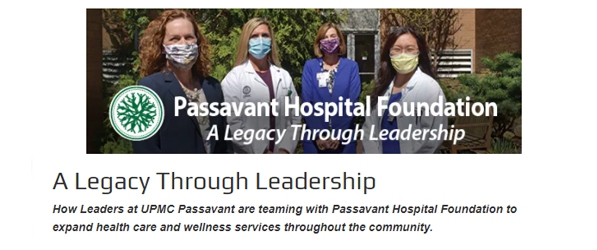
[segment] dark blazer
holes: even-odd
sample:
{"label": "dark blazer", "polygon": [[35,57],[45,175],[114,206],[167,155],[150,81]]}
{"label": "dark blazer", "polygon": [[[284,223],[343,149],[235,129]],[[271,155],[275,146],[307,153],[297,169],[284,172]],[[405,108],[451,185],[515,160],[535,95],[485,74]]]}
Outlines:
{"label": "dark blazer", "polygon": [[[138,85],[146,86],[156,92],[163,104],[164,108],[164,118],[163,123],[160,129],[155,135],[148,139],[141,141],[133,141],[133,153],[206,153],[198,122],[196,117],[187,115],[188,106],[179,111],[178,116],[175,116],[175,96],[187,97],[173,73],[165,73],[159,72],[143,78],[139,81]],[[211,126],[218,126],[218,140],[213,136],[210,138],[211,142],[211,153],[232,153],[232,144],[224,140],[224,135],[227,128],[226,117],[220,116],[212,116],[210,119]],[[207,100],[210,103],[215,102],[220,103],[224,102],[223,93],[219,81],[211,77],[201,79],[202,87]]]}

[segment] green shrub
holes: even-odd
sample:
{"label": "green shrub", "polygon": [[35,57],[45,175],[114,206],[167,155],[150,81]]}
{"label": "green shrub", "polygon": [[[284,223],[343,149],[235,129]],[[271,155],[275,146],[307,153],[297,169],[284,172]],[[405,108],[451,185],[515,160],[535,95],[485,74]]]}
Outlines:
{"label": "green shrub", "polygon": [[483,58],[482,63],[489,68],[490,72],[486,76],[472,75],[462,75],[458,77],[462,87],[457,91],[449,91],[448,101],[454,101],[460,98],[471,97],[471,102],[493,102],[497,104],[498,108],[498,116],[494,117],[493,136],[502,138],[505,132],[512,130],[517,118],[521,117],[522,113],[522,59],[519,54],[507,53],[498,54],[494,59],[487,58]]}
{"label": "green shrub", "polygon": [[515,143],[508,139],[502,138],[494,138],[492,141],[492,149],[488,151],[490,152],[488,153],[495,154],[513,154],[520,153],[518,147]]}
{"label": "green shrub", "polygon": [[[373,90],[375,83],[373,79],[372,81],[368,82],[362,82],[361,85],[361,92],[359,96],[359,100],[358,101],[366,105],[366,97],[368,96],[372,96],[373,94]],[[365,116],[356,116],[354,122],[355,124],[359,124],[362,126],[365,120]]]}

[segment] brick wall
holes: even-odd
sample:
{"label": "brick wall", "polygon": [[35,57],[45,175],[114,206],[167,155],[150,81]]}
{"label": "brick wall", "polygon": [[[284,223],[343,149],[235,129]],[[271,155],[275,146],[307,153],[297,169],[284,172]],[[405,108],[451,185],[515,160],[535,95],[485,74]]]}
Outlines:
{"label": "brick wall", "polygon": [[460,30],[455,34],[455,41],[457,44],[459,49],[474,49],[475,45],[475,9],[457,9],[459,13],[459,19],[456,25],[462,25]]}
{"label": "brick wall", "polygon": [[475,61],[478,62],[478,71],[485,67],[480,62],[481,58],[486,56],[493,57],[499,53],[511,51],[516,52],[521,52],[522,38],[522,22],[522,9],[476,9],[476,46],[477,50],[475,56]]}
{"label": "brick wall", "polygon": [[99,153],[99,149],[101,142],[101,137],[103,130],[103,118],[102,91],[102,13],[101,9],[87,9],[87,84],[86,88],[87,96],[86,120],[87,130],[86,145],[87,143],[87,153]]}
{"label": "brick wall", "polygon": [[[475,31],[476,33],[475,24],[475,9],[457,9],[459,12],[459,19],[456,25],[462,25],[459,31],[455,35],[454,37],[457,49],[469,49],[473,50],[473,57],[476,49],[475,47],[476,43],[475,38]],[[473,71],[475,71],[475,61],[473,58]]]}

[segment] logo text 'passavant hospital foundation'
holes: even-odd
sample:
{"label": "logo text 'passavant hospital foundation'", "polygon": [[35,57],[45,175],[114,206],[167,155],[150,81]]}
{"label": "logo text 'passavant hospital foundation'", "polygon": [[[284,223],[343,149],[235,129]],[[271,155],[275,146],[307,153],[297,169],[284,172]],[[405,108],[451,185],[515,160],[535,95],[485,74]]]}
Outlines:
{"label": "logo text 'passavant hospital foundation'", "polygon": [[[456,103],[446,102],[442,96],[438,97],[438,102],[409,102],[389,103],[387,97],[379,97],[377,105],[371,105],[371,97],[367,95],[365,103],[359,101],[355,102],[340,96],[338,102],[319,103],[300,102],[299,97],[291,98],[286,95],[281,105],[275,98],[270,102],[223,102],[201,103],[187,102],[185,97],[176,96],[174,102],[174,116],[179,116],[182,112],[191,117],[196,116],[223,116],[227,117],[250,116],[280,116],[279,111],[283,111],[285,116],[323,116],[326,123],[334,116],[365,116],[376,115],[380,118],[386,110],[389,117],[414,117],[404,121],[412,124],[403,126],[399,129],[375,129],[380,124],[371,124],[370,129],[371,134],[366,136],[364,130],[349,131],[348,137],[355,135],[355,140],[388,140],[387,135],[394,137],[402,136],[400,140],[437,140],[441,137],[444,141],[449,140],[455,143],[465,137],[464,129],[452,126],[446,127],[442,124],[431,127],[429,117],[442,116],[450,117],[455,116],[497,116],[497,103],[489,102],[482,103],[476,102],[470,103],[469,96],[464,103],[460,98]],[[149,139],[159,131],[164,119],[164,107],[162,102],[155,92],[144,86],[135,85],[123,89],[116,94],[110,105],[109,115],[111,124],[115,131],[124,138],[133,141],[139,141]],[[278,141],[285,136],[286,129],[256,129],[244,129],[233,131],[234,136],[227,136],[231,133],[229,125],[225,129],[225,140],[241,140],[246,145],[251,143],[255,137]],[[311,132],[304,125],[290,126],[294,129],[293,140],[300,140],[305,132]],[[218,126],[212,126],[206,139],[208,140],[213,136],[219,137]],[[243,88],[243,95],[251,94],[251,88]],[[343,138],[347,131],[339,131]],[[312,133],[322,135],[322,131]],[[271,135],[278,132],[277,137]],[[375,106],[377,110],[371,110]]]}
{"label": "logo text 'passavant hospital foundation'", "polygon": [[141,141],[149,138],[158,132],[164,120],[164,108],[161,100],[154,91],[144,86],[135,85],[127,87],[118,92],[111,102],[109,112],[109,116],[111,124],[115,131],[122,137],[132,141]]}

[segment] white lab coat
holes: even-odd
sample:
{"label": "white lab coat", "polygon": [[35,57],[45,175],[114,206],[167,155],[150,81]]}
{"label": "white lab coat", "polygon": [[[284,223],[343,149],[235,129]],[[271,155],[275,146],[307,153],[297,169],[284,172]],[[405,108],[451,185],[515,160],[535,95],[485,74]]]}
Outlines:
{"label": "white lab coat", "polygon": [[[446,101],[444,94],[438,82],[417,68],[415,73],[402,91],[401,106],[403,102],[414,102],[416,107],[416,102],[427,102],[430,108],[432,103],[437,102],[439,97],[442,96],[444,105]],[[421,117],[404,115],[404,109],[395,119],[397,119],[397,128],[401,130],[406,129],[412,125],[411,131],[429,129],[442,129],[447,130],[447,117],[443,116],[434,116],[430,115]],[[365,121],[363,125],[364,138],[363,139],[363,149],[364,153],[382,153],[382,140],[370,140],[371,133],[375,134],[375,138],[379,138],[379,134],[383,117],[378,116],[378,112],[377,107],[371,109],[370,114],[365,117]],[[402,154],[437,153],[443,141],[443,137],[431,141],[428,134],[426,140],[415,140],[411,138],[410,140],[404,140],[400,139],[400,150]],[[393,85],[393,80],[384,94],[389,99]],[[387,100],[382,103],[387,104]]]}
{"label": "white lab coat", "polygon": [[[277,107],[278,115],[275,120],[275,125],[277,130],[286,130],[280,142],[275,145],[273,153],[277,153],[279,149],[284,149],[293,154],[300,138],[300,128],[297,128],[298,132],[297,140],[294,139],[295,132],[291,125],[301,125],[301,118],[300,114],[296,117],[294,109],[290,109],[289,117],[284,115],[285,104],[285,97],[290,96],[290,103],[295,104],[295,100],[297,93],[289,73],[285,70],[270,63],[270,70],[276,98],[279,104]],[[270,102],[270,97],[269,90],[266,84],[256,72],[248,60],[243,63],[233,68],[225,77],[221,83],[225,102],[235,105],[235,103],[244,103],[251,102],[256,104],[259,102]],[[235,116],[234,111],[227,119],[230,129],[230,135],[239,130],[245,132],[250,129],[257,131],[261,129],[270,130],[270,121],[268,116],[246,116],[243,111],[241,116]],[[269,145],[268,139],[260,140],[254,139],[249,145],[245,144],[249,140],[233,140],[234,153],[246,153],[261,154]]]}

